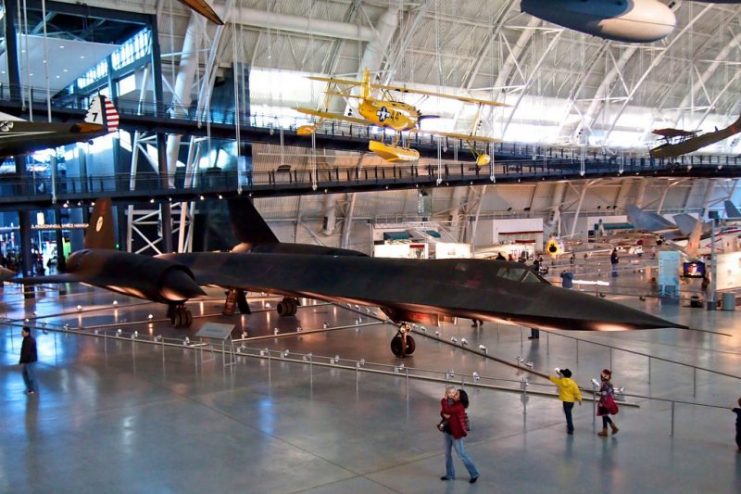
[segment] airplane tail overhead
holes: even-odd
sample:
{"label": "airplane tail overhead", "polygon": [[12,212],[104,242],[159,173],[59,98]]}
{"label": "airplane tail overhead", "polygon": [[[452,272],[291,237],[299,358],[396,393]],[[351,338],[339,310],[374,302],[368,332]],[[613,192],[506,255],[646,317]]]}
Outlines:
{"label": "airplane tail overhead", "polygon": [[627,205],[625,209],[630,223],[638,230],[651,231],[659,231],[674,228],[677,226],[675,225],[657,213],[646,211],[634,205]]}
{"label": "airplane tail overhead", "polygon": [[86,232],[84,242],[84,247],[88,249],[115,249],[115,239],[113,225],[112,203],[110,198],[103,198],[97,200],[93,209]]}
{"label": "airplane tail overhead", "polygon": [[[702,223],[690,215],[684,213],[673,216],[673,218],[677,226],[683,235],[691,236],[696,229],[697,224]],[[699,229],[702,231],[702,228]]]}
{"label": "airplane tail overhead", "polygon": [[736,133],[741,132],[741,116],[740,114],[738,118],[731,126],[732,128]]}
{"label": "airplane tail overhead", "polygon": [[737,219],[741,219],[741,211],[734,205],[731,200],[724,201],[724,205],[727,217],[727,218],[732,219],[730,218]]}
{"label": "airplane tail overhead", "polygon": [[281,243],[256,209],[251,200],[245,196],[232,198],[228,200],[228,207],[234,236],[239,243],[252,245],[269,243],[274,244]]}
{"label": "airplane tail overhead", "polygon": [[85,122],[104,126],[109,132],[113,132],[117,130],[119,125],[119,115],[112,101],[103,95],[98,95],[93,99],[86,115]]}

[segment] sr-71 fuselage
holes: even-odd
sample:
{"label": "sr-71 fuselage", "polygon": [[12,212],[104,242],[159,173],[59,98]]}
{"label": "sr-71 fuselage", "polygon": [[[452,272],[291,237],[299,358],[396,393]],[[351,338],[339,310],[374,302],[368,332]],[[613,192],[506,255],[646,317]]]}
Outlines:
{"label": "sr-71 fuselage", "polygon": [[276,293],[289,297],[305,297],[333,302],[344,302],[379,307],[395,322],[437,323],[439,316],[501,321],[548,329],[611,331],[679,326],[626,306],[575,291],[553,286],[519,263],[470,259],[418,260],[289,254],[190,253],[186,254],[165,254],[157,257],[189,268],[199,284],[213,284],[229,288]]}
{"label": "sr-71 fuselage", "polygon": [[[27,284],[79,282],[169,305],[168,313],[175,327],[189,327],[193,318],[185,305],[185,301],[205,295],[200,286],[217,285],[233,292],[258,291],[284,295],[286,299],[278,305],[279,314],[289,316],[296,313],[297,299],[301,297],[379,307],[400,327],[390,346],[399,357],[414,353],[414,340],[408,335],[410,322],[437,324],[441,318],[455,317],[508,322],[546,329],[610,331],[682,326],[622,305],[575,291],[553,286],[519,263],[465,259],[439,260],[414,260],[370,258],[357,251],[304,245],[280,244],[251,204],[243,206],[242,224],[248,219],[253,234],[248,236],[247,228],[238,231],[239,248],[249,252],[231,252],[168,254],[152,257],[113,250],[112,219],[110,199],[96,202],[85,239],[85,249],[73,253],[67,263],[67,272],[59,275],[19,279]],[[241,310],[248,313],[250,308],[244,299],[237,299]]]}

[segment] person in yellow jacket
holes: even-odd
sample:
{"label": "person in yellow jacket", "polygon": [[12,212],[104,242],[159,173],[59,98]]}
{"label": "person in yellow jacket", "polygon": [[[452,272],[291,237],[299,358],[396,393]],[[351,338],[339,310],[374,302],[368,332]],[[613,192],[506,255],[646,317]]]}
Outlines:
{"label": "person in yellow jacket", "polygon": [[556,372],[558,376],[549,376],[549,379],[557,386],[559,393],[559,398],[563,403],[563,408],[567,423],[567,433],[571,435],[574,431],[572,416],[572,411],[574,406],[574,402],[578,401],[580,406],[582,403],[582,396],[579,388],[576,382],[571,378],[572,372],[568,369],[560,369],[556,368]]}

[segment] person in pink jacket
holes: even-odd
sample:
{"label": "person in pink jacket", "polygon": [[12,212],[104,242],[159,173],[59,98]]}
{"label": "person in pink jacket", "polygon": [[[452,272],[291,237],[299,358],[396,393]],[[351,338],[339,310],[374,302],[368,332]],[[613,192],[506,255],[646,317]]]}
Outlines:
{"label": "person in pink jacket", "polygon": [[466,429],[465,418],[466,412],[463,404],[460,400],[460,395],[458,389],[454,386],[446,386],[445,394],[441,401],[441,410],[440,414],[446,423],[443,429],[445,444],[446,474],[440,479],[446,481],[455,479],[455,471],[452,456],[452,450],[454,448],[470,475],[469,483],[475,483],[478,479],[480,475],[475,465],[465,451],[463,438],[467,435]]}

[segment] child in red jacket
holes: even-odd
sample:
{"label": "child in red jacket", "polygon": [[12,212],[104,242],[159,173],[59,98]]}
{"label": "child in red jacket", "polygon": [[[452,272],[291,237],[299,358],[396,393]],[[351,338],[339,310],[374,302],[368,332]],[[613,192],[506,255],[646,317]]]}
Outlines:
{"label": "child in red jacket", "polygon": [[455,473],[452,455],[452,449],[454,449],[464,464],[470,475],[469,483],[475,483],[478,479],[480,475],[474,464],[465,451],[463,438],[467,435],[465,421],[465,417],[466,413],[464,405],[460,402],[460,395],[458,389],[454,386],[446,386],[445,395],[441,401],[441,417],[448,422],[443,430],[445,439],[446,475],[441,477],[441,481],[455,480]]}

